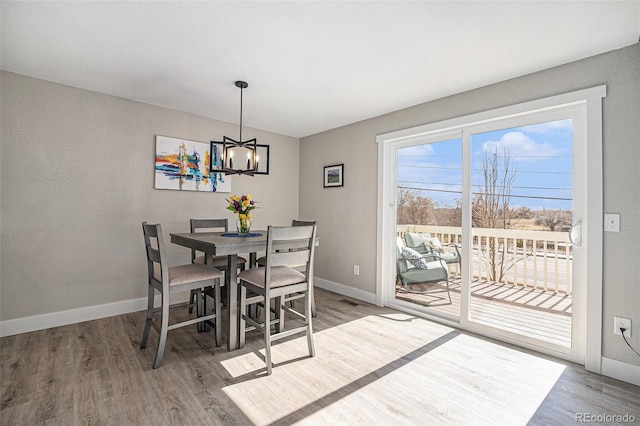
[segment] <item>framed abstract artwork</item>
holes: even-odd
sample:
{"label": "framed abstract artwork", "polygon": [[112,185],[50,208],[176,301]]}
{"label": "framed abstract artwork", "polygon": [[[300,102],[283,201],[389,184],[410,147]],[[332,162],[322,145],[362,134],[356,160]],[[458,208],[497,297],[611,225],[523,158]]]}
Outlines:
{"label": "framed abstract artwork", "polygon": [[[189,191],[231,193],[231,177],[216,171],[216,169],[221,169],[220,150],[214,155],[209,154],[210,144],[182,139],[156,135],[155,169],[155,189],[163,189]],[[210,172],[209,161],[218,161],[219,165],[214,163]]]}
{"label": "framed abstract artwork", "polygon": [[325,166],[324,169],[324,178],[323,180],[324,188],[331,187],[340,187],[344,186],[344,164],[337,164],[339,165]]}

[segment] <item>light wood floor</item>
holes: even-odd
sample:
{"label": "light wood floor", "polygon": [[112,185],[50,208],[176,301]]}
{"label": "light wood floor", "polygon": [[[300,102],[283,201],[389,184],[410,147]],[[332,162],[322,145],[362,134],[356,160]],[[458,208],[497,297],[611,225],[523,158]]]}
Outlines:
{"label": "light wood floor", "polygon": [[[498,283],[475,278],[471,286],[471,318],[479,323],[535,338],[549,343],[571,348],[571,326],[572,296],[566,294],[510,284]],[[430,306],[438,311],[460,316],[461,293],[459,277],[453,277],[450,281],[451,304],[443,291],[432,293],[433,290],[446,290],[444,283],[434,284],[415,284],[408,287],[409,293],[398,284],[396,298],[425,306]],[[421,290],[428,293],[420,294]]]}
{"label": "light wood floor", "polygon": [[170,332],[163,367],[155,371],[151,368],[157,335],[152,333],[148,349],[138,350],[145,315],[141,312],[8,337],[0,339],[0,425],[88,425],[97,424],[130,425],[281,425],[298,424],[321,425],[554,425],[575,424],[576,413],[619,415],[630,414],[640,421],[640,387],[587,372],[580,366],[506,345],[389,309],[380,308],[317,289],[318,317],[314,320],[317,356],[309,359],[304,336],[275,343],[273,351],[275,366],[272,376],[265,376],[260,335],[249,335],[246,348],[229,353],[213,344],[213,333],[198,334],[192,326]]}

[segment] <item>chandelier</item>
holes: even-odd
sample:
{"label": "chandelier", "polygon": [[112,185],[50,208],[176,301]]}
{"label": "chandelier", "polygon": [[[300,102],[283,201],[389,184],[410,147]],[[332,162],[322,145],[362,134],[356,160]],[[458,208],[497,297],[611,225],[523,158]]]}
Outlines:
{"label": "chandelier", "polygon": [[[257,171],[258,166],[257,147],[257,142],[256,138],[246,141],[242,141],[243,103],[243,90],[249,86],[246,81],[236,81],[234,85],[240,89],[240,112],[239,139],[237,140],[223,135],[223,142],[215,141],[211,141],[211,150],[212,160],[210,164],[211,171],[223,172],[228,175],[235,174],[253,176]],[[214,152],[217,152],[219,144],[222,144],[222,150],[220,154],[220,158],[216,165],[213,160],[214,156]],[[246,165],[246,169],[242,167]]]}

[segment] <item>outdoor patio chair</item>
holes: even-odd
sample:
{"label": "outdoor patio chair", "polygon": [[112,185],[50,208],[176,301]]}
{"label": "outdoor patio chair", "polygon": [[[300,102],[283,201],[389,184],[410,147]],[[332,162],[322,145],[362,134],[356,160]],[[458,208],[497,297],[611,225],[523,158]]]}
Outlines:
{"label": "outdoor patio chair", "polygon": [[[397,237],[397,279],[401,284],[401,291],[420,294],[429,294],[443,292],[447,292],[448,303],[451,304],[448,269],[445,260],[438,254],[433,252],[423,255],[411,248],[405,246],[401,237]],[[434,284],[428,288],[421,290],[416,290],[412,288],[416,284]],[[443,282],[445,283],[445,287],[435,285]]]}
{"label": "outdoor patio chair", "polygon": [[404,237],[407,247],[412,248],[422,255],[437,254],[448,264],[458,264],[459,268],[461,264],[461,254],[458,245],[454,244],[446,244],[445,247],[450,247],[454,248],[454,252],[444,250],[443,245],[438,238],[433,237],[428,233],[406,233]]}

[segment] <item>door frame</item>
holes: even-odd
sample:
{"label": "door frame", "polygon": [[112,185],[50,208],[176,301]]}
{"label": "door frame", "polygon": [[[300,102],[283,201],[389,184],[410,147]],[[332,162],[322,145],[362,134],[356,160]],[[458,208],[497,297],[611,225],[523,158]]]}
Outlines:
{"label": "door frame", "polygon": [[[582,157],[586,163],[585,172],[574,178],[585,180],[588,189],[584,202],[582,222],[582,238],[585,243],[587,263],[585,270],[586,292],[585,311],[582,319],[574,317],[574,321],[584,320],[585,326],[584,363],[586,370],[601,373],[602,347],[602,257],[603,223],[602,134],[602,98],[606,96],[606,85],[601,85],[587,89],[535,100],[438,122],[378,135],[376,139],[378,146],[378,201],[376,303],[380,306],[395,307],[390,296],[391,283],[395,281],[395,233],[396,178],[397,174],[396,151],[398,146],[409,144],[413,141],[431,139],[439,134],[451,133],[468,127],[519,116],[571,106],[581,108],[585,117],[583,128],[573,130],[583,133],[587,145]],[[577,361],[563,354],[504,337],[486,334],[504,341],[574,361]],[[468,328],[465,324],[449,319],[428,315],[416,310],[411,313],[461,328]]]}

